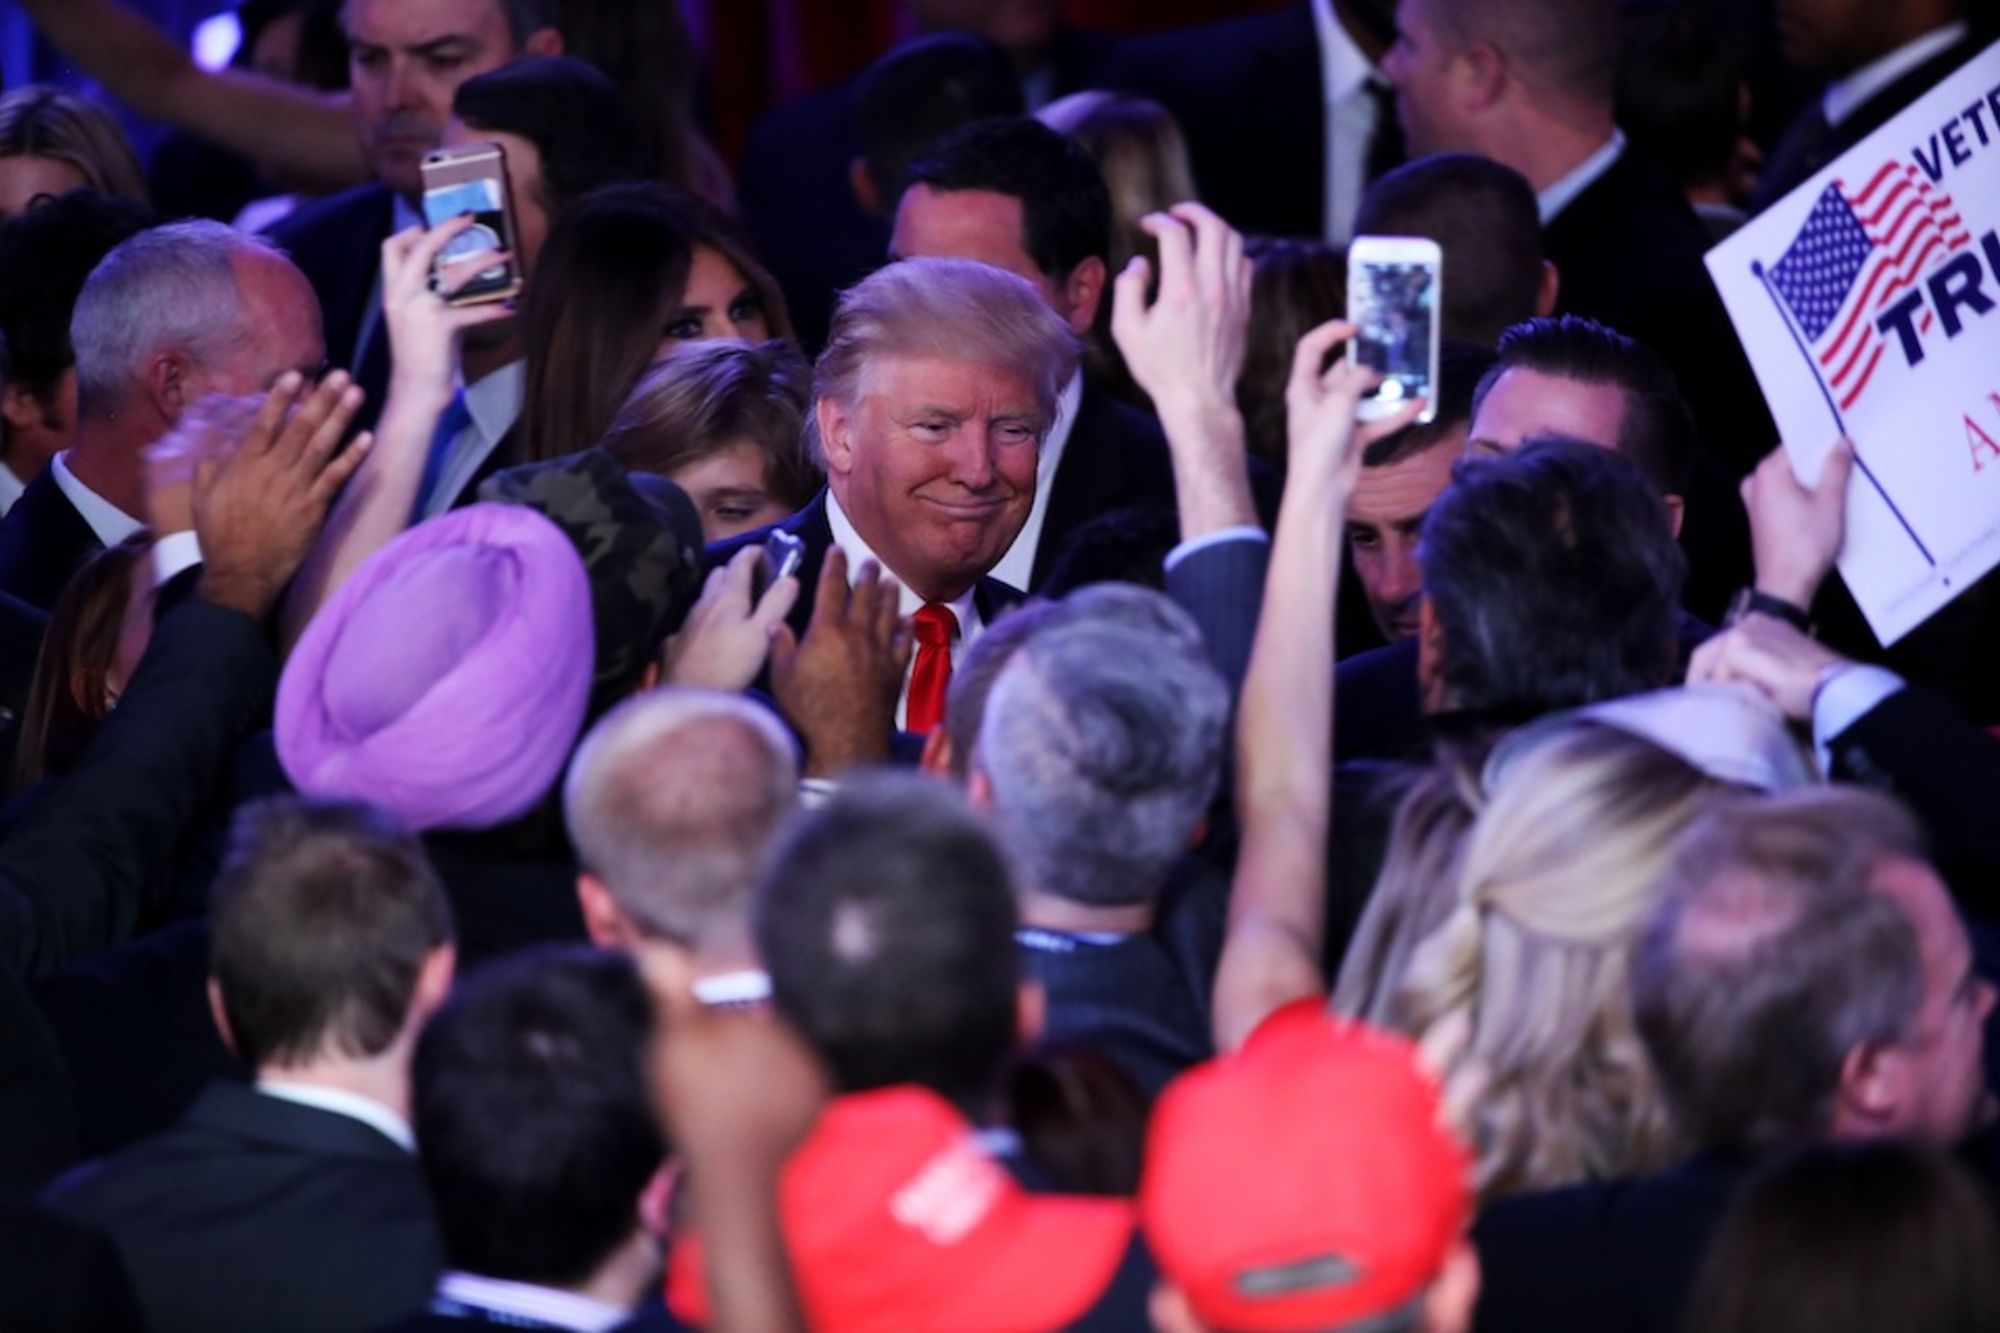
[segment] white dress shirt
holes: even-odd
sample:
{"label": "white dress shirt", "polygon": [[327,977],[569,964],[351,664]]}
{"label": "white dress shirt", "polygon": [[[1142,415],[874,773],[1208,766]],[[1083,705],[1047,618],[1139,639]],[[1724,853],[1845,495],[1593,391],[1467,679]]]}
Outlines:
{"label": "white dress shirt", "polygon": [[25,484],[4,462],[0,462],[0,516],[4,516],[25,490]]}
{"label": "white dress shirt", "polygon": [[1541,222],[1546,226],[1616,164],[1627,145],[1627,139],[1622,130],[1614,128],[1611,136],[1599,149],[1564,176],[1536,194]]}
{"label": "white dress shirt", "polygon": [[1822,109],[1829,126],[1838,126],[1869,100],[1908,73],[1964,38],[1968,30],[1965,22],[1955,22],[1926,34],[1883,56],[1844,78],[1829,85],[1822,96]]}
{"label": "white dress shirt", "polygon": [[[850,581],[858,576],[863,562],[872,560],[889,576],[896,577],[900,588],[899,608],[901,616],[910,617],[927,603],[874,552],[858,534],[830,489],[827,495],[827,510],[834,541],[848,556]],[[983,629],[976,603],[976,586],[947,605],[957,619],[960,632],[950,648],[954,670],[965,648]],[[906,673],[896,712],[896,726],[906,727],[910,672]]]}
{"label": "white dress shirt", "polygon": [[1083,392],[1083,376],[1079,369],[1065,385],[1060,393],[1054,423],[1037,451],[1036,492],[1027,520],[1013,544],[991,572],[989,576],[1023,593],[1029,590],[1054,485],[1054,479],[1063,457],[1078,413]]}
{"label": "white dress shirt", "polygon": [[583,1295],[543,1286],[449,1270],[441,1277],[433,1308],[458,1304],[526,1320],[530,1326],[551,1325],[578,1333],[603,1333],[629,1320],[633,1313]]}
{"label": "white dress shirt", "polygon": [[406,1152],[414,1153],[416,1148],[413,1132],[404,1119],[382,1103],[358,1094],[316,1084],[297,1083],[279,1079],[258,1079],[255,1090],[264,1095],[342,1115],[370,1126]]}
{"label": "white dress shirt", "polygon": [[53,456],[50,464],[55,484],[71,502],[99,542],[107,548],[117,546],[144,526],[141,520],[131,516],[97,493],[76,477],[67,464],[67,450]]}
{"label": "white dress shirt", "polygon": [[494,371],[462,390],[470,421],[453,436],[433,490],[422,499],[421,517],[428,518],[447,511],[519,419],[524,399],[525,361],[515,361]]}
{"label": "white dress shirt", "polygon": [[1313,0],[1312,9],[1320,54],[1325,125],[1325,240],[1343,245],[1351,238],[1354,218],[1367,183],[1367,158],[1376,127],[1380,104],[1367,91],[1368,82],[1381,76],[1355,43],[1333,11],[1332,0]]}

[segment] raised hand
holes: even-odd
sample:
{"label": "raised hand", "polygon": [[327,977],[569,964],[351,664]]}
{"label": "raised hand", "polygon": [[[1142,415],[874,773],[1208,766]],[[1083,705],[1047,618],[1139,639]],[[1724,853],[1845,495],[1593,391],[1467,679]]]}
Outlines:
{"label": "raised hand", "polygon": [[769,657],[772,639],[797,599],[800,583],[790,575],[773,583],[753,605],[751,595],[754,574],[762,550],[753,545],[738,552],[727,565],[709,571],[702,594],[681,628],[664,646],[662,679],[665,684],[736,692],[753,682]]}
{"label": "raised hand", "polygon": [[1838,556],[1845,537],[1846,492],[1854,461],[1852,445],[1841,439],[1826,453],[1816,485],[1809,488],[1799,481],[1785,447],[1774,449],[1742,483],[1741,492],[1751,526],[1756,590],[1803,608],[1808,607]]}
{"label": "raised hand", "polygon": [[1289,466],[1293,471],[1305,465],[1348,491],[1359,472],[1362,454],[1369,443],[1392,434],[1413,422],[1423,409],[1422,399],[1408,403],[1391,416],[1363,424],[1356,419],[1361,400],[1380,380],[1380,374],[1341,357],[1328,366],[1328,357],[1355,334],[1354,327],[1342,319],[1320,325],[1302,337],[1296,349],[1286,392]]}
{"label": "raised hand", "polygon": [[808,776],[827,777],[846,768],[886,760],[898,700],[915,645],[899,609],[899,586],[867,561],[850,589],[846,554],[836,547],[827,553],[816,592],[813,615],[803,640],[795,643],[789,629],[781,625],[771,639],[771,681],[780,710],[806,740]]}
{"label": "raised hand", "polygon": [[295,371],[282,375],[233,447],[217,447],[195,462],[192,484],[192,519],[203,553],[202,598],[261,618],[310,550],[333,499],[367,454],[373,438],[364,432],[342,452],[339,445],[364,397],[344,372],[335,371],[311,390]]}
{"label": "raised hand", "polygon": [[1145,300],[1153,269],[1147,257],[1135,256],[1115,282],[1112,334],[1135,380],[1158,405],[1232,403],[1243,363],[1250,306],[1252,266],[1245,256],[1242,237],[1211,211],[1197,203],[1182,203],[1164,213],[1148,215],[1140,224],[1157,242],[1160,258],[1159,289],[1151,306]]}
{"label": "raised hand", "polygon": [[144,450],[146,515],[147,525],[157,538],[193,528],[192,493],[196,465],[203,459],[218,456],[236,447],[251,427],[265,400],[265,396],[210,394],[191,405],[169,433]]}
{"label": "raised hand", "polygon": [[504,251],[484,251],[447,264],[433,276],[434,265],[446,246],[473,223],[470,214],[429,229],[411,228],[387,238],[381,247],[382,317],[391,342],[393,383],[400,392],[421,388],[447,398],[451,391],[459,341],[466,329],[508,318],[513,312],[500,302],[454,308],[444,297],[480,272],[507,257]]}
{"label": "raised hand", "polygon": [[1724,683],[1749,687],[1764,696],[1793,721],[1810,721],[1818,688],[1831,670],[1847,665],[1847,660],[1782,620],[1762,614],[1751,614],[1701,644],[1691,657],[1687,678],[1689,683]]}

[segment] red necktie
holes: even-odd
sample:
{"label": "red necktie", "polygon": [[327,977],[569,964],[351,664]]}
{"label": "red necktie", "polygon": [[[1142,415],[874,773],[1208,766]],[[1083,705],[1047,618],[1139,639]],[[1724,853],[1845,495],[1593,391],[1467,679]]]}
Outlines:
{"label": "red necktie", "polygon": [[913,628],[917,645],[906,709],[906,730],[919,734],[928,734],[943,722],[948,688],[952,667],[951,646],[960,631],[956,617],[948,606],[927,603],[914,613]]}

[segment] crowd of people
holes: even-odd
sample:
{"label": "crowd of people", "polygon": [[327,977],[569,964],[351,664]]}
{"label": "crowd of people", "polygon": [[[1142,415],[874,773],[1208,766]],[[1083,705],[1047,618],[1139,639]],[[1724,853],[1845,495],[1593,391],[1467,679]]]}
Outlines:
{"label": "crowd of people", "polygon": [[[1055,3],[910,2],[917,33],[858,76],[765,116],[731,170],[701,129],[705,71],[677,6],[557,0],[249,0],[238,64],[207,72],[122,0],[22,0],[26,13],[99,90],[0,90],[0,1327],[12,1330],[602,1330],[1295,1333],[1961,1333],[2000,1329],[2000,1045],[1988,1052],[2000,933],[2000,586],[1990,579],[1884,650],[1839,580],[1851,446],[1802,476],[1774,430],[1701,256],[2000,35],[1982,0],[1308,0],[1205,27],[1116,39],[1066,27]],[[1344,247],[1359,235],[1427,237],[1443,254],[1432,400],[1362,410],[1380,377],[1350,354]],[[463,254],[470,215],[424,222],[422,162],[432,149],[488,143],[505,156],[512,249]],[[117,105],[174,129],[142,170]],[[516,300],[453,299],[503,262],[524,280]]]}

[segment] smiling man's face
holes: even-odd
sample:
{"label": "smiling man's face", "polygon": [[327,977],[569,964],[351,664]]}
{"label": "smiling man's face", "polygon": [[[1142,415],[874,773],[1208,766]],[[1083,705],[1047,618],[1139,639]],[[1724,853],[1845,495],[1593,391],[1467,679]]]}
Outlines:
{"label": "smiling man's face", "polygon": [[830,488],[861,537],[900,581],[930,601],[950,601],[966,592],[1000,560],[1021,531],[1034,500],[1041,420],[1034,385],[1027,376],[987,364],[938,358],[890,356],[867,368],[852,404],[824,398],[818,406]]}

